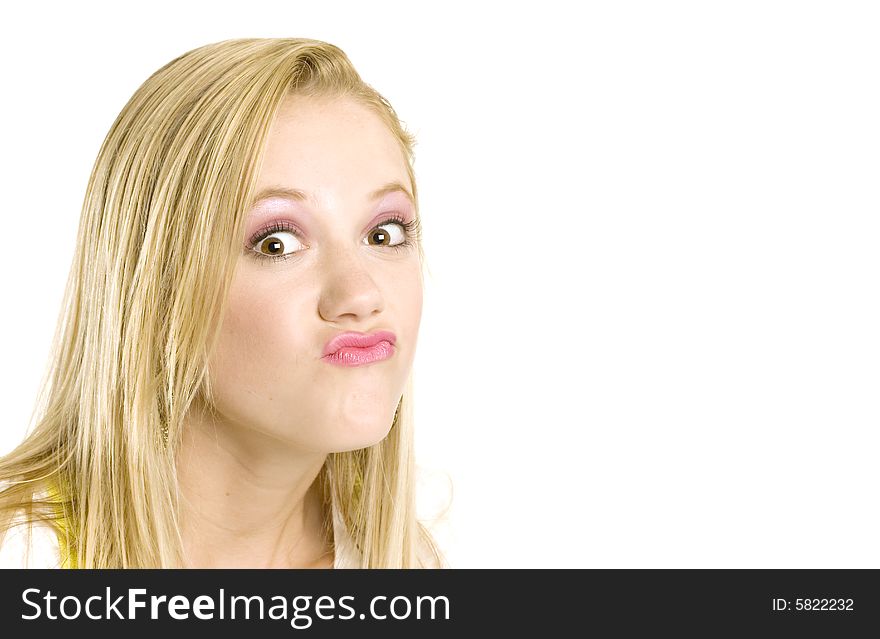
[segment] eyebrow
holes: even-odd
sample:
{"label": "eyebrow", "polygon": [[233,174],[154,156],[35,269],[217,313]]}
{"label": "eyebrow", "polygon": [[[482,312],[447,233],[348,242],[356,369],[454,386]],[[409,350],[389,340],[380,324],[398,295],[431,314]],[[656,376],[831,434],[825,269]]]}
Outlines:
{"label": "eyebrow", "polygon": [[[271,186],[260,190],[254,198],[251,205],[252,207],[265,199],[273,197],[281,197],[291,199],[297,201],[307,201],[310,199],[307,193],[299,189],[277,186]],[[368,200],[374,201],[392,192],[403,192],[413,205],[414,199],[411,193],[404,185],[399,182],[390,182],[368,194]]]}

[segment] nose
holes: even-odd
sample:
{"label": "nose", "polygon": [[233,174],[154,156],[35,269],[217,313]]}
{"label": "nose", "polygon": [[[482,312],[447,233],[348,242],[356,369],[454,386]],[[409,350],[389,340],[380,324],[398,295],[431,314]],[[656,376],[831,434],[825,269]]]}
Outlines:
{"label": "nose", "polygon": [[380,289],[362,258],[357,254],[357,250],[349,251],[339,249],[325,255],[320,268],[320,275],[322,282],[318,308],[319,314],[325,321],[337,323],[352,323],[366,321],[384,310],[384,299]]}

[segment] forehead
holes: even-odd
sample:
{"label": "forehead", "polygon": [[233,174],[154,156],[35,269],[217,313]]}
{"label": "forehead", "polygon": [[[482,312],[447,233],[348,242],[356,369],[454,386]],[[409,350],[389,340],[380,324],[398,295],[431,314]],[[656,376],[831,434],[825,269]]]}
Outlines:
{"label": "forehead", "polygon": [[317,98],[292,96],[285,99],[271,127],[257,186],[258,190],[269,185],[295,187],[312,193],[365,193],[391,181],[398,181],[411,189],[403,151],[398,141],[379,116],[367,107],[348,98]]}

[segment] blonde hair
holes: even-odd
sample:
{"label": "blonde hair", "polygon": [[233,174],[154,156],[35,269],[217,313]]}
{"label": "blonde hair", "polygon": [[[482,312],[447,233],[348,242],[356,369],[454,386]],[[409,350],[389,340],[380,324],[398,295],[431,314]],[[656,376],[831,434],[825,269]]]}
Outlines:
{"label": "blonde hair", "polygon": [[[343,51],[334,45],[312,39],[237,39],[210,44],[185,53],[156,71],[134,94],[114,122],[100,150],[88,184],[74,256],[53,345],[52,356],[26,439],[0,461],[0,535],[7,529],[15,512],[24,512],[26,521],[48,523],[65,538],[71,565],[87,568],[166,568],[183,566],[175,460],[185,415],[197,397],[212,398],[207,359],[221,324],[231,277],[240,252],[244,218],[254,190],[269,129],[285,96],[350,97],[377,113],[398,141],[405,157],[418,217],[416,183],[412,165],[414,138],[403,127],[390,103],[362,80]],[[416,518],[411,374],[387,438],[369,448],[330,454],[318,476],[325,504],[335,503],[366,568],[445,567],[445,562],[428,529]]]}

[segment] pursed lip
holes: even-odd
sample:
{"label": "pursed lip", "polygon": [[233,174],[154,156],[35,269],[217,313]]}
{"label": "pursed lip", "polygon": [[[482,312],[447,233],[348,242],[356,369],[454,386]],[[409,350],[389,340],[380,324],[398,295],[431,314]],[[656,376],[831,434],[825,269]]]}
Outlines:
{"label": "pursed lip", "polygon": [[373,333],[346,332],[335,336],[327,342],[323,352],[324,357],[335,353],[340,349],[344,347],[352,347],[365,348],[373,346],[383,341],[387,341],[393,346],[396,341],[396,337],[394,333],[389,331],[378,331]]}

